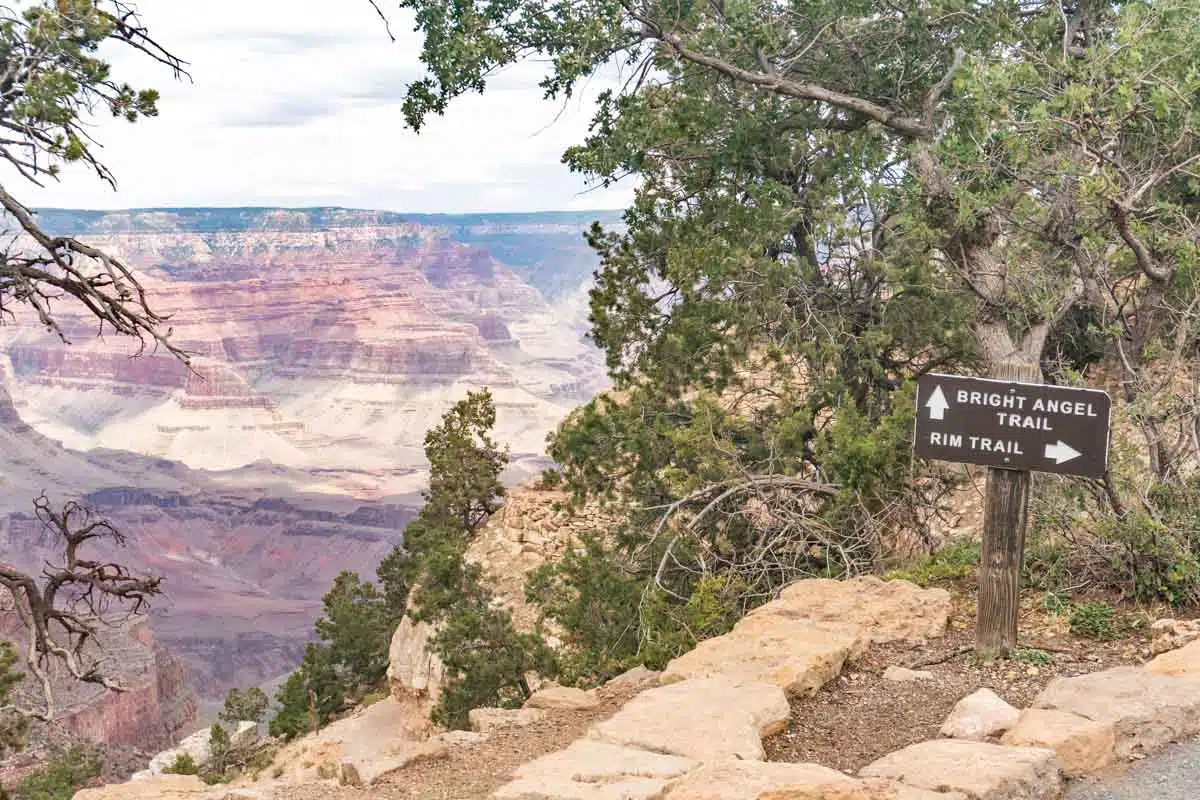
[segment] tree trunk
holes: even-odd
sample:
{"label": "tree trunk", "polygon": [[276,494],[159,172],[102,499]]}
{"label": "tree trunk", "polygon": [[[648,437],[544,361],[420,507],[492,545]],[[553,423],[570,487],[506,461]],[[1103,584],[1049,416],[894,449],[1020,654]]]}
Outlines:
{"label": "tree trunk", "polygon": [[[977,606],[976,652],[986,657],[1007,656],[1017,644],[1017,617],[1019,598],[1019,583],[1027,522],[1031,472],[989,468],[986,482],[983,536]],[[1041,372],[1036,360],[1025,360],[1011,357],[993,368],[993,378],[1041,384]]]}

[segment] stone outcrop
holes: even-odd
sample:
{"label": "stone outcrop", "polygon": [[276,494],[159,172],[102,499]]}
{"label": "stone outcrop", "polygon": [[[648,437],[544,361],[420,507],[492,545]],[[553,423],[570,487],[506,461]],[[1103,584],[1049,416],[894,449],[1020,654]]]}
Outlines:
{"label": "stone outcrop", "polygon": [[1180,648],[1200,638],[1200,620],[1177,620],[1168,618],[1154,621],[1151,626],[1152,639],[1151,646],[1152,653],[1156,655]]}
{"label": "stone outcrop", "polygon": [[[172,768],[180,757],[189,757],[196,766],[202,769],[212,760],[211,741],[211,728],[204,728],[182,739],[176,746],[155,755],[144,770],[134,773],[132,780],[139,780],[162,774]],[[258,724],[252,721],[242,721],[229,732],[231,747],[238,748],[249,746],[257,740]]]}
{"label": "stone outcrop", "polygon": [[[84,648],[83,659],[103,660],[108,676],[122,687],[122,692],[110,691],[99,685],[75,681],[52,662],[50,670],[56,705],[55,726],[69,736],[116,746],[123,745],[151,751],[172,745],[195,718],[198,705],[196,693],[187,682],[182,667],[170,652],[155,640],[150,620],[144,615],[97,624],[97,643]],[[24,633],[13,612],[0,610],[0,637],[18,642],[24,640]],[[36,707],[41,690],[29,678],[19,690],[35,699],[30,703]],[[35,743],[43,738],[35,731],[32,737]]]}
{"label": "stone outcrop", "polygon": [[699,764],[694,759],[613,744],[601,741],[581,739],[561,750],[541,757],[518,767],[511,781],[491,795],[497,800],[626,800],[656,796],[670,779],[687,773]]}
{"label": "stone outcrop", "polygon": [[849,580],[815,579],[794,582],[782,590],[778,599],[753,610],[750,616],[777,615],[798,619],[852,626],[860,630],[868,642],[878,644],[898,641],[921,642],[944,634],[951,608],[949,593],[943,589],[923,589],[908,581],[896,580],[885,581],[875,576],[864,576]]}
{"label": "stone outcrop", "polygon": [[1200,681],[1200,640],[1193,640],[1178,649],[1163,652],[1146,664],[1146,670],[1155,674],[1185,678],[1191,680]]}

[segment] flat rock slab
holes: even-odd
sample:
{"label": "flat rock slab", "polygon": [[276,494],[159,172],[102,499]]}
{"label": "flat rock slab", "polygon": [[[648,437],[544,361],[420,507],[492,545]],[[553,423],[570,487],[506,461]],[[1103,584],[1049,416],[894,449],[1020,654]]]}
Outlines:
{"label": "flat rock slab", "polygon": [[779,598],[754,610],[751,615],[778,614],[793,618],[853,625],[863,630],[870,644],[900,641],[918,642],[945,634],[951,607],[950,595],[946,590],[934,588],[924,589],[907,580],[882,580],[874,576],[862,576],[851,580],[815,579],[800,580],[784,588]]}
{"label": "flat rock slab", "polygon": [[485,708],[472,709],[468,713],[469,723],[472,731],[485,734],[505,727],[524,727],[540,721],[546,716],[546,711],[538,708],[507,709],[501,708]]}
{"label": "flat rock slab", "polygon": [[1052,800],[1059,797],[1063,789],[1063,780],[1059,761],[1053,750],[1038,748],[1011,747],[989,743],[950,739],[920,742],[887,755],[861,769],[859,775],[866,778],[886,778],[931,791],[960,792],[972,800]]}
{"label": "flat rock slab", "polygon": [[757,683],[738,683],[726,678],[704,678],[688,680],[647,690],[633,698],[611,718],[593,725],[586,737],[615,744],[696,759],[703,762],[734,758],[761,762],[764,758],[761,739],[784,730],[790,716],[790,707],[784,691],[777,686]]}
{"label": "flat rock slab", "polygon": [[1162,653],[1145,665],[1146,670],[1155,674],[1182,678],[1195,681],[1200,681],[1200,640],[1195,640],[1177,649],[1171,650]]}
{"label": "flat rock slab", "polygon": [[339,762],[339,782],[343,785],[358,787],[371,787],[383,778],[416,763],[447,757],[450,748],[444,743],[436,739],[424,742],[407,742],[395,745],[387,751],[369,756],[345,757]]}
{"label": "flat rock slab", "polygon": [[826,786],[813,789],[795,789],[779,791],[769,791],[759,795],[755,800],[968,800],[967,796],[959,792],[935,792],[881,779],[868,779],[847,785]]}
{"label": "flat rock slab", "polygon": [[1033,707],[1066,711],[1091,720],[1112,724],[1114,730],[1116,755],[1123,758],[1138,752],[1147,753],[1200,731],[1200,682],[1158,674],[1139,667],[1116,667],[1107,670],[1077,677],[1053,679],[1034,701]]}
{"label": "flat rock slab", "polygon": [[1065,711],[1035,708],[1022,711],[1016,726],[1002,736],[1001,742],[1006,745],[1054,749],[1062,762],[1064,774],[1074,777],[1099,771],[1114,760],[1115,736],[1113,722],[1092,720]]}
{"label": "flat rock slab", "polygon": [[745,617],[727,634],[700,642],[694,649],[670,662],[663,673],[662,682],[722,676],[741,682],[773,684],[793,696],[809,696],[839,674],[846,660],[864,649],[866,641],[857,627],[793,619],[784,616],[763,614]]}
{"label": "flat rock slab", "polygon": [[497,800],[642,800],[659,795],[669,780],[684,774],[698,766],[698,762],[693,759],[661,754],[582,738],[564,749],[541,757],[518,767],[512,780],[490,796]]}
{"label": "flat rock slab", "polygon": [[590,710],[600,706],[600,701],[594,694],[577,688],[560,686],[549,686],[536,692],[524,703],[524,708],[572,710]]}
{"label": "flat rock slab", "polygon": [[724,760],[707,764],[670,783],[662,795],[662,800],[757,800],[765,791],[826,790],[840,785],[854,787],[859,783],[854,778],[832,769],[812,763],[785,763]]}
{"label": "flat rock slab", "polygon": [[163,774],[125,783],[82,789],[75,793],[72,800],[198,800],[206,795],[213,793],[213,787],[202,782],[198,777],[191,775]]}

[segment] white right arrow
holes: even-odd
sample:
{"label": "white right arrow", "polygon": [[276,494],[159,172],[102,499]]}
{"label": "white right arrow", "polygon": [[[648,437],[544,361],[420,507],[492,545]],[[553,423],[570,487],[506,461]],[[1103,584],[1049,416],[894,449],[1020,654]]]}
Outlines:
{"label": "white right arrow", "polygon": [[1045,444],[1045,458],[1054,459],[1056,464],[1060,464],[1073,459],[1083,454],[1060,440],[1053,444]]}
{"label": "white right arrow", "polygon": [[925,405],[929,410],[929,418],[935,420],[943,420],[945,411],[949,406],[941,387],[937,385],[927,401]]}

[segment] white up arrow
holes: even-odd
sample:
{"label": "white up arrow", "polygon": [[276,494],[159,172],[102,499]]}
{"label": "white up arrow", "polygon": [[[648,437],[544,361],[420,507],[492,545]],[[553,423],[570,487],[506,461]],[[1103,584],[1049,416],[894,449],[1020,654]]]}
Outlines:
{"label": "white up arrow", "polygon": [[1081,453],[1060,440],[1053,444],[1045,444],[1045,457],[1049,459],[1054,459],[1056,464],[1061,464],[1082,455]]}
{"label": "white up arrow", "polygon": [[925,405],[929,410],[929,418],[935,420],[943,420],[946,409],[950,407],[940,386],[936,386]]}

